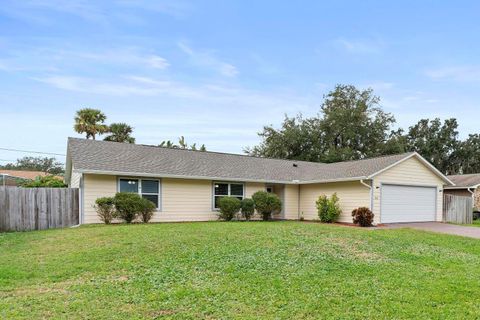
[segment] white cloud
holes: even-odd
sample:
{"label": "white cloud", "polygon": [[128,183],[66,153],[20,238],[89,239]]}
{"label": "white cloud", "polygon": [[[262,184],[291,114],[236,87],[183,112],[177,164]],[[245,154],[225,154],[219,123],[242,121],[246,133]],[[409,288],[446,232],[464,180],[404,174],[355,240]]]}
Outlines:
{"label": "white cloud", "polygon": [[124,68],[149,69],[166,70],[170,65],[169,61],[165,58],[155,53],[135,47],[118,47],[106,49],[92,49],[88,51],[74,47],[70,48],[40,47],[33,48],[27,47],[19,47],[9,51],[10,58],[8,60],[4,59],[0,59],[0,70],[9,71],[22,71],[39,72],[37,71],[51,72],[61,70],[65,71],[80,68],[84,72],[90,67],[98,66],[95,70],[100,70],[105,66],[115,66],[119,71]]}
{"label": "white cloud", "polygon": [[426,70],[425,75],[434,80],[447,80],[461,82],[476,82],[480,81],[480,66],[455,66],[443,67],[435,69]]}
{"label": "white cloud", "polygon": [[193,64],[203,67],[206,67],[210,68],[224,76],[229,77],[235,77],[239,73],[237,68],[233,65],[229,63],[223,61],[217,58],[212,52],[203,50],[199,51],[192,49],[188,44],[183,41],[179,41],[177,44],[182,51],[189,56]]}
{"label": "white cloud", "polygon": [[36,80],[56,88],[69,91],[96,94],[112,96],[148,96],[165,95],[179,97],[195,97],[199,94],[195,89],[183,86],[170,81],[162,81],[144,77],[130,76],[119,79],[100,79],[84,77],[70,76],[62,76],[54,75],[52,76],[33,78]]}
{"label": "white cloud", "polygon": [[289,113],[294,114],[301,111],[316,110],[318,101],[313,97],[306,97],[283,91],[270,92],[249,90],[243,87],[233,86],[223,86],[206,84],[198,85],[190,85],[173,81],[134,75],[119,77],[112,79],[103,79],[73,76],[57,75],[33,78],[35,80],[55,88],[67,91],[101,95],[129,97],[136,96],[153,96],[165,99],[186,99],[189,104],[211,106],[215,105],[219,107],[252,108],[252,110],[264,109],[269,113]]}
{"label": "white cloud", "polygon": [[382,52],[385,48],[385,43],[377,39],[351,39],[339,38],[334,41],[334,45],[342,49],[343,50],[353,54],[377,54]]}
{"label": "white cloud", "polygon": [[167,60],[159,56],[153,55],[148,58],[148,61],[151,67],[159,69],[166,69],[170,65]]}
{"label": "white cloud", "polygon": [[108,1],[66,0],[7,0],[0,7],[0,11],[3,11],[11,17],[37,24],[52,24],[56,21],[48,17],[48,12],[55,12],[75,16],[88,21],[97,23],[108,24],[118,20],[122,22],[137,24],[145,19],[139,19],[139,11],[146,11],[164,14],[179,18],[185,17],[190,14],[192,7],[184,1],[176,0],[158,0],[154,1],[144,0],[120,0],[112,2]]}

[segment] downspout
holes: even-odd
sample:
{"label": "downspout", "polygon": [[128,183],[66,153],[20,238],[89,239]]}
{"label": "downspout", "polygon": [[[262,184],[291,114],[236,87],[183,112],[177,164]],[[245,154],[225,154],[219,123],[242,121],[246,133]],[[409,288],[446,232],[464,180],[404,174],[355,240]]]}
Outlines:
{"label": "downspout", "polygon": [[372,178],[371,183],[371,185],[365,183],[363,179],[362,180],[361,178],[360,183],[370,189],[370,209],[373,213],[373,190],[374,190],[373,186],[374,182]]}
{"label": "downspout", "polygon": [[[467,188],[467,190],[470,194],[471,192],[472,202],[472,207],[475,208],[475,191],[478,187],[478,185],[476,186]],[[473,190],[473,191],[471,190],[472,188]]]}
{"label": "downspout", "polygon": [[297,207],[297,212],[298,220],[300,220],[302,216],[300,210],[301,209],[300,200],[301,191],[300,190],[301,186],[302,185],[298,184],[298,194],[297,201],[298,201],[297,205],[298,209]]}

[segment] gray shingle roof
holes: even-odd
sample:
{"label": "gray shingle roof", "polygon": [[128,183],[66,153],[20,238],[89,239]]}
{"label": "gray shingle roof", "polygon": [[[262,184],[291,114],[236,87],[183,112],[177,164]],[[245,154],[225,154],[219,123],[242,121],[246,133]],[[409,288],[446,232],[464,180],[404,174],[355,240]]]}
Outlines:
{"label": "gray shingle roof", "polygon": [[412,155],[412,153],[407,153],[361,160],[333,163],[329,164],[300,161],[261,158],[242,155],[213,152],[205,152],[112,142],[90,140],[74,138],[68,138],[68,153],[71,158],[74,168],[80,172],[143,175],[175,177],[188,177],[232,180],[255,181],[290,183],[295,181],[307,183],[312,181],[321,182],[333,180],[350,180],[365,178],[403,159]]}
{"label": "gray shingle roof", "polygon": [[480,173],[476,174],[472,174],[458,175],[450,175],[446,177],[451,180],[454,184],[455,182],[455,187],[473,187],[479,185],[480,185]]}

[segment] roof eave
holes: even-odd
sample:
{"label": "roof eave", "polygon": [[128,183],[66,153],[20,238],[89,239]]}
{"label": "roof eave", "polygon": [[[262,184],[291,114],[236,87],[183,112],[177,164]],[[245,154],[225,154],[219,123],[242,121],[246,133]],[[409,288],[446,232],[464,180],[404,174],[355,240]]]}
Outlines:
{"label": "roof eave", "polygon": [[334,179],[312,180],[302,181],[298,183],[302,185],[311,184],[321,184],[326,183],[345,182],[349,182],[354,181],[365,180],[370,179],[366,176],[362,176],[358,177],[354,177],[344,178]]}
{"label": "roof eave", "polygon": [[212,180],[221,181],[244,182],[269,183],[294,184],[300,184],[300,182],[295,180],[289,181],[274,180],[239,178],[224,177],[202,176],[179,175],[165,174],[159,174],[136,172],[130,172],[114,171],[100,170],[78,169],[72,170],[79,173],[88,174],[110,175],[132,177],[140,177],[163,178],[190,179],[195,180]]}
{"label": "roof eave", "polygon": [[455,186],[457,185],[451,186],[445,186],[444,189],[453,189],[451,190],[456,189],[475,189],[479,187],[480,187],[480,184],[476,184],[478,185],[466,186]]}

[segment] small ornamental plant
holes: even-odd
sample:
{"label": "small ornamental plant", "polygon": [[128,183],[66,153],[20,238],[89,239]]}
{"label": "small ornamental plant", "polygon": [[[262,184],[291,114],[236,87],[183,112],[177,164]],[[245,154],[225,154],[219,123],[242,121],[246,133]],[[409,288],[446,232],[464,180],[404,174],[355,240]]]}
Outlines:
{"label": "small ornamental plant", "polygon": [[255,210],[255,205],[253,200],[249,198],[246,198],[241,201],[241,213],[244,219],[248,221],[253,217]]}
{"label": "small ornamental plant", "polygon": [[330,198],[325,195],[320,195],[316,202],[316,206],[319,218],[321,222],[327,223],[331,223],[336,221],[340,215],[342,211],[341,211],[339,203],[339,198],[335,192]]}
{"label": "small ornamental plant", "polygon": [[368,227],[372,226],[374,215],[370,209],[366,207],[362,207],[355,209],[352,211],[353,223],[358,225],[362,227]]}
{"label": "small ornamental plant", "polygon": [[232,197],[222,197],[219,201],[219,207],[220,211],[219,214],[219,218],[227,221],[231,221],[240,210],[241,208],[241,202],[238,198]]}
{"label": "small ornamental plant", "polygon": [[145,198],[142,198],[141,205],[141,209],[139,213],[142,222],[147,223],[150,221],[154,214],[156,209],[156,205],[151,201]]}
{"label": "small ornamental plant", "polygon": [[96,199],[94,207],[100,220],[106,224],[110,224],[115,217],[116,215],[116,211],[114,205],[114,199],[111,197],[103,197]]}

